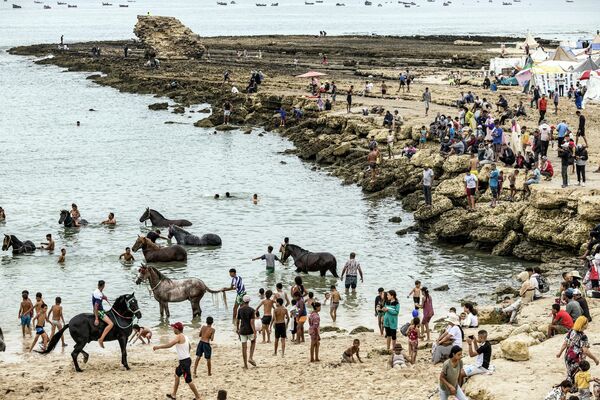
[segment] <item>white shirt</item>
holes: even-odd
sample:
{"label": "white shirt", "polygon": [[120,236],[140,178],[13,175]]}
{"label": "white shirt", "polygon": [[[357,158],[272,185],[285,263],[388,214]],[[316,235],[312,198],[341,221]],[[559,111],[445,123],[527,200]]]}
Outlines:
{"label": "white shirt", "polygon": [[477,178],[475,175],[471,174],[465,176],[464,180],[466,183],[467,188],[472,189],[476,188],[477,186]]}
{"label": "white shirt", "polygon": [[187,338],[184,334],[185,341],[183,344],[179,343],[178,342],[175,346],[178,357],[179,360],[183,360],[189,358],[190,358],[190,346]]}
{"label": "white shirt", "polygon": [[433,181],[434,175],[433,171],[429,168],[423,171],[423,185],[426,186],[431,186]]}
{"label": "white shirt", "polygon": [[455,325],[451,325],[453,326],[446,328],[446,332],[452,336],[453,340],[452,346],[458,346],[462,347],[462,334],[459,326]]}
{"label": "white shirt", "polygon": [[543,141],[549,141],[550,130],[550,126],[547,124],[543,124],[539,126],[540,132],[540,140]]}
{"label": "white shirt", "polygon": [[535,273],[533,273],[529,280],[530,284],[533,288],[535,288],[534,296],[537,297],[541,297],[541,294],[539,290],[539,283],[537,277],[540,275]]}

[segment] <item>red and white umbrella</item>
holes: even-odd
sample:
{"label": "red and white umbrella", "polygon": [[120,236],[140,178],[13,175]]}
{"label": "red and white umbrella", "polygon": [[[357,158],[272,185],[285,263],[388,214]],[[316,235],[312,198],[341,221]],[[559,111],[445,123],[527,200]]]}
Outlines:
{"label": "red and white umbrella", "polygon": [[586,70],[588,71],[584,71],[580,77],[579,80],[586,80],[590,79],[591,74],[592,75],[596,76],[600,76],[600,70],[592,71],[594,70]]}
{"label": "red and white umbrella", "polygon": [[296,76],[296,78],[310,78],[323,76],[327,75],[327,74],[315,71],[309,71],[309,72]]}

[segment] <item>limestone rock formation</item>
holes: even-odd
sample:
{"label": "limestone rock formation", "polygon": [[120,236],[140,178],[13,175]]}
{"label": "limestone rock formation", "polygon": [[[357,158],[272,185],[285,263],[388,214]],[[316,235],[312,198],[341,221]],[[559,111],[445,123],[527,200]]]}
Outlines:
{"label": "limestone rock formation", "polygon": [[200,37],[180,22],[178,19],[171,17],[140,15],[134,29],[134,33],[147,48],[154,51],[157,57],[162,59],[193,58],[198,59],[202,57],[205,51],[205,47],[201,44]]}
{"label": "limestone rock formation", "polygon": [[534,343],[534,339],[530,338],[527,334],[523,333],[515,336],[511,336],[505,340],[501,344],[501,349],[503,357],[506,359],[514,361],[525,361],[529,360],[529,346]]}

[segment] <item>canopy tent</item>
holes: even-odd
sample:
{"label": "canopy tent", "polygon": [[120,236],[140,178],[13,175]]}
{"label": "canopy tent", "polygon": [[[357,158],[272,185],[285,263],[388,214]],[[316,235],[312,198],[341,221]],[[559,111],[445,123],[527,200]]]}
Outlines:
{"label": "canopy tent", "polygon": [[489,72],[498,75],[502,74],[503,69],[519,69],[523,68],[524,64],[524,57],[514,58],[503,58],[497,57],[490,60]]}
{"label": "canopy tent", "polygon": [[600,103],[600,76],[591,76],[587,84],[587,90],[584,96],[583,103],[584,108],[587,103],[593,102],[596,103]]}
{"label": "canopy tent", "polygon": [[597,34],[594,39],[593,39],[591,43],[592,49],[593,50],[600,50],[600,34]]}
{"label": "canopy tent", "polygon": [[600,67],[590,58],[592,57],[588,57],[588,58],[576,67],[573,71],[579,73],[581,73],[590,70],[596,70],[600,69]]}
{"label": "canopy tent", "polygon": [[327,75],[327,74],[315,71],[309,71],[309,72],[299,75],[296,76],[296,78],[310,78],[323,76]]}
{"label": "canopy tent", "polygon": [[539,45],[530,32],[527,32],[527,34],[524,42],[517,44],[517,48],[519,49],[523,49],[528,45],[530,50],[538,49]]}
{"label": "canopy tent", "polygon": [[577,59],[573,53],[569,50],[563,47],[558,47],[554,53],[550,56],[549,61],[562,61],[577,62]]}
{"label": "canopy tent", "polygon": [[548,59],[548,53],[547,53],[540,47],[538,47],[535,51],[530,54],[531,59],[535,62],[537,63],[545,61]]}
{"label": "canopy tent", "polygon": [[590,70],[583,72],[579,78],[580,81],[585,80],[587,80],[594,76],[599,76],[600,74],[600,70],[596,71]]}

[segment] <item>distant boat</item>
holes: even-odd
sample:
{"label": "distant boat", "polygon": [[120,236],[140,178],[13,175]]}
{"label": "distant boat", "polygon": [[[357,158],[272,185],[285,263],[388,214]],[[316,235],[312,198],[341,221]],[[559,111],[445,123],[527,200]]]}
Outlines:
{"label": "distant boat", "polygon": [[43,1],[35,0],[34,1],[34,3],[37,4],[43,4]]}
{"label": "distant boat", "polygon": [[119,4],[119,7],[124,7],[125,8],[129,6],[125,4],[124,4]]}
{"label": "distant boat", "polygon": [[74,5],[68,4],[68,8],[77,8],[77,5]]}
{"label": "distant boat", "polygon": [[280,4],[278,3],[271,3],[271,6],[277,6]]}
{"label": "distant boat", "polygon": [[503,2],[502,5],[509,6],[513,4],[510,2]]}
{"label": "distant boat", "polygon": [[217,5],[225,6],[229,4],[225,2],[217,2]]}
{"label": "distant boat", "polygon": [[371,6],[372,4],[372,2],[367,0],[368,1],[365,1],[364,5],[367,6]]}
{"label": "distant boat", "polygon": [[260,3],[256,3],[256,6],[261,7],[265,7],[268,5],[266,4]]}
{"label": "distant boat", "polygon": [[21,9],[22,7],[18,5],[14,4],[12,4],[12,8],[17,9]]}
{"label": "distant boat", "polygon": [[103,1],[102,6],[112,6],[113,4],[106,2],[107,3],[104,2]]}
{"label": "distant boat", "polygon": [[323,0],[317,0],[314,2],[319,3],[323,3]]}
{"label": "distant boat", "polygon": [[567,3],[574,3],[574,0],[566,0]]}
{"label": "distant boat", "polygon": [[44,5],[43,8],[46,9],[50,9],[52,8],[48,5]]}
{"label": "distant boat", "polygon": [[67,5],[67,3],[65,2],[57,2],[57,5]]}
{"label": "distant boat", "polygon": [[305,1],[305,3],[303,4],[308,5],[314,5],[314,2],[311,2]]}
{"label": "distant boat", "polygon": [[231,4],[238,4],[236,2],[232,0],[230,3]]}
{"label": "distant boat", "polygon": [[336,3],[336,6],[343,6],[341,7],[345,6],[345,3]]}

